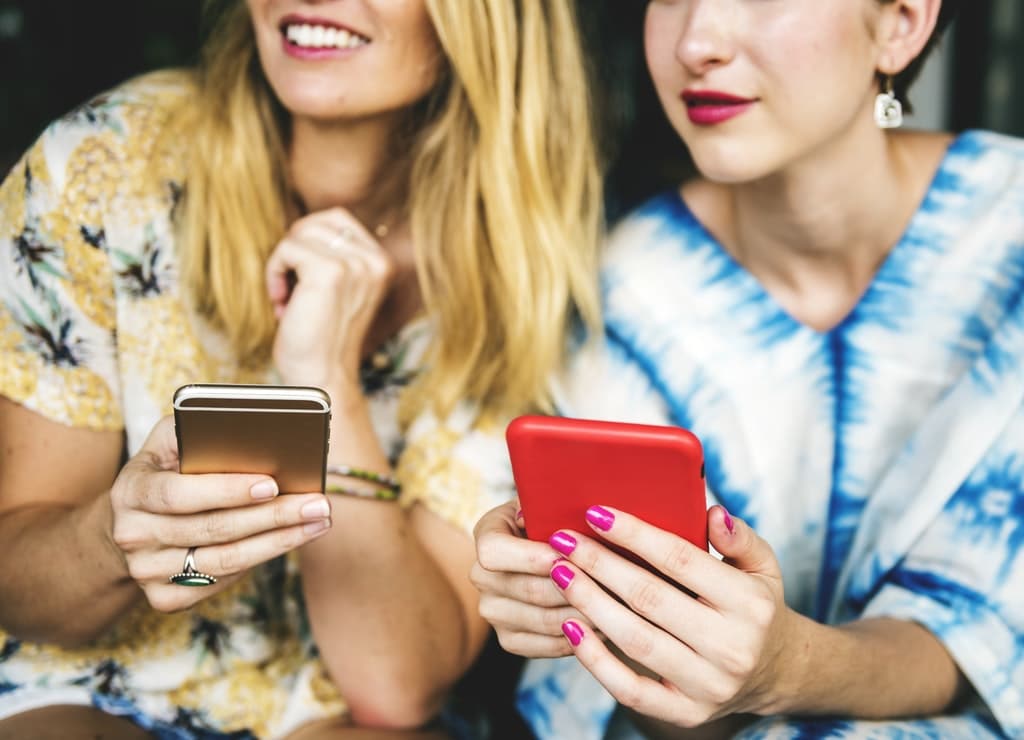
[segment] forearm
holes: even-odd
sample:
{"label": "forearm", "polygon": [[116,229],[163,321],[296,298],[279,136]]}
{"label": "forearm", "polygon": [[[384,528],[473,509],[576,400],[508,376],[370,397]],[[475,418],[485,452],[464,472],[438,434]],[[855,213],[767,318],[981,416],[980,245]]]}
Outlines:
{"label": "forearm", "polygon": [[[332,499],[333,526],[329,534],[302,550],[302,571],[308,611],[320,651],[331,674],[359,724],[412,726],[423,722],[437,710],[445,692],[468,665],[465,616],[457,595],[414,531],[409,512],[396,504],[336,494]],[[359,399],[347,406],[336,401],[332,427],[331,461],[383,473],[391,472]]]}
{"label": "forearm", "polygon": [[330,535],[304,549],[302,569],[308,609],[320,651],[331,674],[360,725],[417,726],[436,713],[446,691],[471,663],[464,613],[453,590],[413,532],[406,513],[393,504],[355,500],[335,501],[334,524]]}
{"label": "forearm", "polygon": [[4,564],[0,571],[0,627],[21,639],[70,646],[90,641],[105,632],[139,597],[141,592],[130,578],[114,543],[100,534],[111,531],[109,497],[105,494],[77,507],[48,504],[11,510],[0,515],[0,556]]}
{"label": "forearm", "polygon": [[798,615],[791,680],[786,681],[778,705],[768,711],[773,714],[837,715],[865,719],[885,719],[939,714],[953,704],[967,684],[952,658],[936,637],[923,627],[914,623],[890,619],[861,620],[839,627],[824,626]]}

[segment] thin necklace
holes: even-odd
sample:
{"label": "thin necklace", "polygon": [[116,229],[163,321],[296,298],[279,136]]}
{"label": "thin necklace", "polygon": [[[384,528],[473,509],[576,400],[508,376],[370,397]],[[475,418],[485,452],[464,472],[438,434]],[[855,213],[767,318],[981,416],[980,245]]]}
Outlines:
{"label": "thin necklace", "polygon": [[[290,193],[291,200],[300,217],[308,214],[308,209],[301,195],[295,190],[291,188]],[[379,239],[383,239],[387,237],[391,230],[391,226],[386,222],[379,222],[371,229],[374,235]],[[399,218],[396,216],[395,221]]]}

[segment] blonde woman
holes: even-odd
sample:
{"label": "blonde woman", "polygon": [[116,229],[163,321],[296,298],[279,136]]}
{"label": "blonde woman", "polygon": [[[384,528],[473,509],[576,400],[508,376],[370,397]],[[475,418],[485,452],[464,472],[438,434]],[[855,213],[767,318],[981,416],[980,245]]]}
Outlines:
{"label": "blonde woman", "polygon": [[[529,0],[363,0],[357,1],[250,0],[210,4],[208,40],[197,70],[159,73],[131,81],[54,123],[9,174],[0,193],[0,557],[0,737],[36,735],[43,726],[61,737],[250,737],[354,737],[420,727],[435,717],[447,691],[475,658],[488,634],[466,575],[474,558],[470,529],[480,513],[511,495],[505,465],[474,453],[510,413],[546,405],[545,379],[559,360],[572,314],[595,321],[592,263],[601,206],[586,97],[584,76],[571,4]],[[379,481],[400,480],[404,505],[333,493],[278,496],[275,481],[258,475],[179,476],[173,430],[165,416],[175,387],[200,380],[321,385],[333,398],[331,466],[360,468]],[[187,562],[217,582],[189,589],[168,580]],[[359,492],[362,480],[335,474],[327,489]]]}

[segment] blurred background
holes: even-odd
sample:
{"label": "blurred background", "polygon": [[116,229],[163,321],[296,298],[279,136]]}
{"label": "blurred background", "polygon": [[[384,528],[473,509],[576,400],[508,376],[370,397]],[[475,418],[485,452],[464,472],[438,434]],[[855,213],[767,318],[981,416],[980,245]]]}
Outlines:
{"label": "blurred background", "polygon": [[[135,74],[160,67],[188,64],[193,60],[198,45],[200,0],[0,0],[0,172],[3,176],[48,123],[95,94]],[[926,128],[956,130],[981,127],[1024,137],[1024,2],[1020,0],[970,0],[910,96],[917,111],[910,124]],[[613,214],[678,178],[687,163],[676,138],[665,124],[647,80],[640,50],[640,27],[645,3],[634,0],[577,0],[599,83],[595,88],[607,120],[607,151],[613,162],[611,207]]]}

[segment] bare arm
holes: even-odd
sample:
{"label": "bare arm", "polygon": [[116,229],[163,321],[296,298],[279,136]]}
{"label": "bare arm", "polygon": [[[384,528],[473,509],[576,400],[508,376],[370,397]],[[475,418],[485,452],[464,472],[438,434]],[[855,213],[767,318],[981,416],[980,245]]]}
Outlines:
{"label": "bare arm", "polygon": [[107,493],[118,472],[123,446],[122,433],[71,428],[49,420],[0,396],[0,560],[0,626],[20,638],[69,646],[89,640],[105,630],[142,594],[129,576],[111,535],[111,509]]}
{"label": "bare arm", "polygon": [[[480,653],[488,628],[477,614],[476,593],[466,576],[474,559],[472,538],[419,506],[406,510],[396,504],[336,495],[332,497],[334,527],[328,536],[303,550],[302,570],[307,606],[320,651],[357,724],[384,727],[414,727],[423,724],[438,712],[446,693]],[[364,411],[345,413],[334,406],[331,460],[383,472],[389,468]]]}
{"label": "bare arm", "polygon": [[892,619],[861,620],[839,627],[825,626],[800,616],[794,617],[803,624],[794,632],[799,636],[795,642],[790,681],[784,684],[779,711],[791,714],[838,715],[869,719],[937,715],[948,709],[968,687],[968,683],[943,645],[933,634],[918,624]]}

